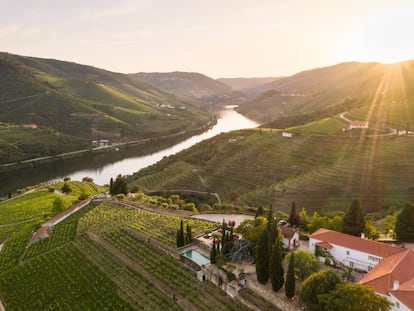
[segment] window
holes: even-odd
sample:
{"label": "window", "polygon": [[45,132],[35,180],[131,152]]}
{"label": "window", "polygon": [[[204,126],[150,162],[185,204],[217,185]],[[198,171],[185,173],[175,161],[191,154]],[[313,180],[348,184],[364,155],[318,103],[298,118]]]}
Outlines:
{"label": "window", "polygon": [[349,265],[352,269],[354,266],[354,262],[350,261]]}
{"label": "window", "polygon": [[370,260],[376,262],[380,262],[380,258],[368,255],[368,260]]}
{"label": "window", "polygon": [[350,251],[348,249],[346,252],[346,255],[350,255]]}
{"label": "window", "polygon": [[399,308],[400,308],[400,303],[399,302],[395,302],[396,307]]}

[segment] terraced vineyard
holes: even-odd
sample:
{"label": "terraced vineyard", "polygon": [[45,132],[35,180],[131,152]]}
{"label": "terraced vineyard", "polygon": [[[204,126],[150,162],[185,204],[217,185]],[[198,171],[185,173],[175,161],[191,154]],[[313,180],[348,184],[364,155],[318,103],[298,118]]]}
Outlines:
{"label": "terraced vineyard", "polygon": [[[197,280],[195,274],[179,261],[175,248],[176,231],[182,218],[174,216],[155,213],[121,205],[117,203],[106,202],[98,205],[91,205],[79,211],[53,227],[49,237],[31,245],[27,249],[28,237],[23,235],[8,240],[0,255],[0,297],[7,310],[190,310],[245,310],[244,306],[228,297],[217,287],[209,283],[202,283]],[[193,235],[212,228],[213,224],[199,220],[186,219],[193,229]]]}
{"label": "terraced vineyard", "polygon": [[[414,199],[414,162],[410,159],[414,151],[413,137],[402,137],[370,136],[360,132],[347,132],[334,135],[321,135],[328,129],[340,129],[341,121],[332,119],[328,120],[302,126],[291,130],[300,133],[290,138],[281,137],[281,132],[257,131],[240,131],[236,134],[241,138],[235,142],[230,141],[236,133],[222,134],[169,158],[163,160],[150,170],[145,171],[149,178],[169,169],[178,163],[186,162],[191,164],[204,181],[210,192],[217,192],[224,202],[233,202],[253,206],[272,204],[281,210],[288,212],[292,201],[306,208],[310,212],[317,210],[346,210],[354,198],[360,198],[366,212],[376,212],[384,206],[401,206]],[[198,190],[198,185],[191,182],[193,172],[183,172],[180,178],[173,181],[163,180],[162,184],[153,183],[153,189],[174,187],[180,189]],[[140,177],[130,182],[140,185]]]}
{"label": "terraced vineyard", "polygon": [[72,244],[35,258],[22,266],[17,266],[2,274],[0,278],[0,290],[1,296],[7,310],[125,310],[132,309],[127,303],[116,294],[116,285]]}
{"label": "terraced vineyard", "polygon": [[[118,228],[129,227],[171,246],[175,246],[176,242],[176,230],[179,228],[181,219],[180,217],[154,213],[126,206],[119,206],[109,203],[103,203],[80,219],[79,226],[79,232],[85,232],[87,231],[99,234],[103,232],[107,232],[118,231]],[[194,235],[200,234],[205,231],[213,228],[213,224],[207,222],[194,219],[188,219],[183,222],[190,224]]]}

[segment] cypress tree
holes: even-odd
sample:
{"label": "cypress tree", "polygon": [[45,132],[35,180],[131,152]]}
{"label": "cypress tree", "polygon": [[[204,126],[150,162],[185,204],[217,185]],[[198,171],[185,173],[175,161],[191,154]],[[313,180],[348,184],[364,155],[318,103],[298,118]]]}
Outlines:
{"label": "cypress tree", "polygon": [[405,242],[410,242],[414,241],[414,205],[409,203],[402,209],[402,211],[398,214],[395,226],[395,230],[396,236],[398,241]]}
{"label": "cypress tree", "polygon": [[288,221],[292,226],[299,226],[300,222],[300,218],[299,215],[296,210],[296,204],[294,200],[291,205],[291,210]]}
{"label": "cypress tree", "polygon": [[110,179],[110,186],[109,191],[111,195],[114,195],[114,190],[113,186],[114,182],[112,176]]}
{"label": "cypress tree", "polygon": [[262,234],[258,242],[256,250],[256,273],[258,282],[264,284],[268,281],[269,277],[269,262],[270,252],[269,254],[270,246],[269,235],[268,230],[264,229]]}
{"label": "cypress tree", "polygon": [[271,281],[273,290],[276,292],[282,288],[284,281],[284,271],[282,261],[282,254],[280,242],[279,238],[277,238],[273,246],[272,250],[272,254],[270,260],[270,268],[269,277]]}
{"label": "cypress tree", "polygon": [[220,246],[220,242],[218,239],[217,243],[216,252],[217,255],[221,254]]}
{"label": "cypress tree", "polygon": [[358,236],[363,232],[364,232],[365,227],[365,223],[364,214],[362,209],[360,200],[358,199],[354,199],[349,209],[343,217],[342,222],[343,228],[343,232],[351,235]]}
{"label": "cypress tree", "polygon": [[183,225],[183,221],[181,218],[180,227],[180,237],[179,235],[180,241],[180,246],[184,246],[185,244],[185,239]]}
{"label": "cypress tree", "polygon": [[221,242],[223,246],[226,240],[226,224],[224,219],[223,218],[222,229],[222,237]]}
{"label": "cypress tree", "polygon": [[216,262],[217,251],[216,250],[215,240],[213,240],[212,248],[210,254],[210,260],[211,264],[215,264]]}
{"label": "cypress tree", "polygon": [[290,257],[288,269],[286,277],[285,288],[285,294],[287,298],[291,299],[294,297],[295,291],[295,287],[294,268],[294,252],[292,252]]}
{"label": "cypress tree", "polygon": [[176,243],[177,247],[180,247],[180,231],[181,230],[177,229],[176,238]]}
{"label": "cypress tree", "polygon": [[191,227],[187,222],[186,229],[186,244],[188,244],[192,242],[192,236]]}
{"label": "cypress tree", "polygon": [[262,216],[264,215],[264,211],[262,206],[258,206],[260,207],[256,210],[255,218],[260,217],[258,216]]}
{"label": "cypress tree", "polygon": [[274,222],[273,210],[273,206],[271,204],[270,206],[267,217],[268,223],[269,224]]}

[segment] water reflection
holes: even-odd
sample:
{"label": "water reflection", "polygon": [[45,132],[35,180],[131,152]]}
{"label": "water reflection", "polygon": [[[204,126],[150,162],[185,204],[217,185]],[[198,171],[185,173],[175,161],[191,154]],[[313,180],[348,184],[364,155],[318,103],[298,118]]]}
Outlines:
{"label": "water reflection", "polygon": [[0,193],[4,194],[8,191],[49,180],[60,179],[66,176],[70,176],[74,180],[81,180],[84,176],[92,177],[96,183],[102,185],[108,183],[110,178],[119,174],[128,175],[157,162],[166,156],[172,155],[201,141],[212,137],[223,132],[246,128],[252,128],[259,125],[255,122],[250,120],[233,110],[234,106],[227,106],[225,110],[219,111],[217,117],[217,124],[211,129],[199,135],[194,136],[178,143],[178,139],[173,140],[171,139],[159,141],[144,146],[132,147],[115,151],[107,152],[97,155],[91,155],[76,159],[69,160],[12,172],[0,175]]}

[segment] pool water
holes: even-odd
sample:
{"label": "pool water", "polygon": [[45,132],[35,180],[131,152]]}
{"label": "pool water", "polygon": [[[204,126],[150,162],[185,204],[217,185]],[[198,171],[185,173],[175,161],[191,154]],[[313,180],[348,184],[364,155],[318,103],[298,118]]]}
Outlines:
{"label": "pool water", "polygon": [[197,251],[195,250],[189,250],[183,254],[184,256],[190,259],[199,265],[205,265],[210,263],[210,262],[209,258],[208,258]]}

